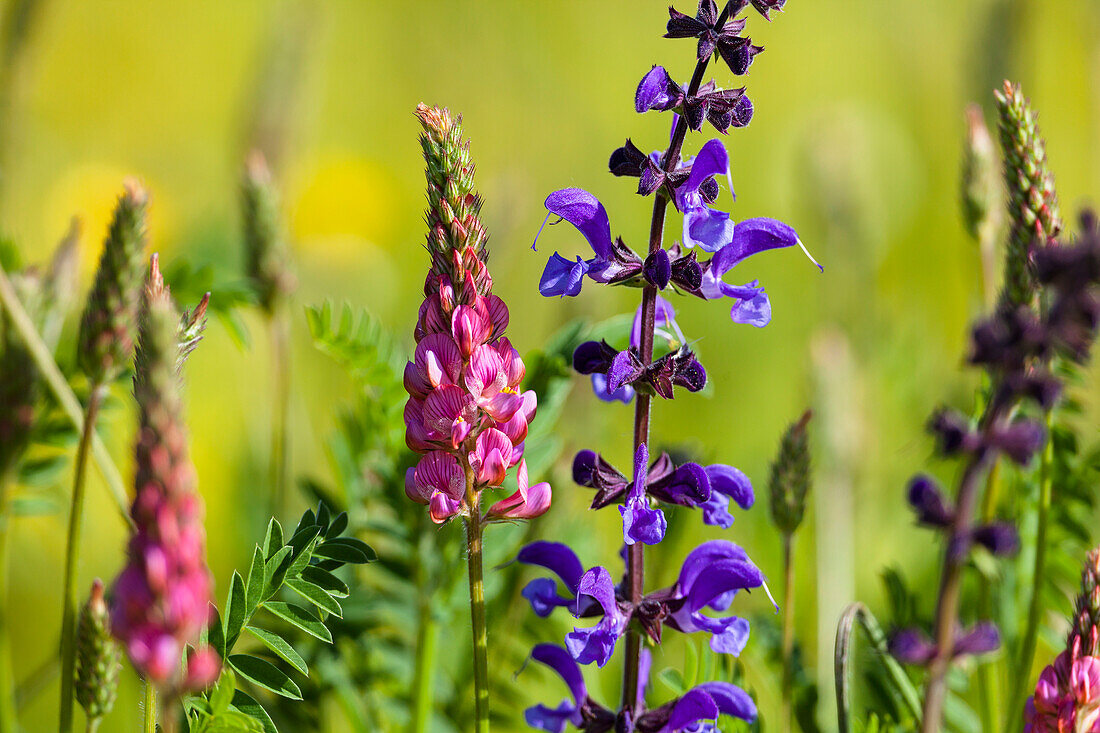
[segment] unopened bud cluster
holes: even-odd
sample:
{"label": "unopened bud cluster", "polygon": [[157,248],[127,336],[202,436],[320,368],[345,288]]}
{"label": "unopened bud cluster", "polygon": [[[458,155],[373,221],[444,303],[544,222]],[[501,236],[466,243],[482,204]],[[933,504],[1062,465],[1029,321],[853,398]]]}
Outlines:
{"label": "unopened bud cluster", "polygon": [[294,289],[294,278],[289,268],[285,241],[279,218],[278,198],[271,173],[262,154],[255,150],[247,160],[242,185],[242,197],[246,262],[246,272],[256,293],[261,308],[268,313],[272,313],[278,304],[278,300]]}
{"label": "unopened bud cluster", "polygon": [[811,484],[811,461],[807,427],[813,413],[807,410],[800,419],[789,427],[782,438],[777,456],[771,468],[770,485],[771,513],[776,527],[785,535],[793,534],[803,520],[807,497]]}
{"label": "unopened bud cluster", "polygon": [[113,707],[117,691],[119,673],[121,668],[121,654],[118,645],[111,636],[109,615],[102,582],[97,578],[93,584],[89,597],[80,613],[76,637],[75,697],[89,719],[94,720],[106,715]]}

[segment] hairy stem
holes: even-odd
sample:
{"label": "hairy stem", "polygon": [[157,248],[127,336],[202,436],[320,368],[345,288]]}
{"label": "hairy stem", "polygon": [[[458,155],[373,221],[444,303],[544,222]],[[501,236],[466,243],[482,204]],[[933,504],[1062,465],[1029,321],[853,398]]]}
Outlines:
{"label": "hairy stem", "polygon": [[[11,283],[4,270],[0,266],[0,308],[6,311],[14,327],[34,361],[35,365],[69,419],[78,431],[84,431],[84,420],[82,407],[56,363],[48,347],[38,332],[19,300]],[[133,522],[129,515],[129,499],[120,474],[109,453],[99,437],[93,433],[91,439],[91,451],[102,476],[108,487],[121,516],[128,526],[133,528]]]}
{"label": "hairy stem", "polygon": [[[922,733],[935,733],[941,729],[947,686],[947,676],[953,657],[962,575],[969,552],[970,538],[982,476],[993,458],[990,450],[980,450],[970,456],[963,472],[958,491],[955,516],[947,536],[941,580],[936,607],[934,631],[937,652],[929,664],[922,718]],[[991,425],[1000,421],[1007,407],[1005,397],[1000,393],[993,396],[982,418],[979,430],[984,431]]]}
{"label": "hairy stem", "polygon": [[76,618],[77,611],[76,586],[85,492],[85,479],[87,458],[99,408],[105,391],[105,386],[96,384],[92,387],[84,418],[84,426],[76,454],[66,546],[66,559],[63,590],[63,608],[61,638],[61,695],[59,711],[59,733],[69,733],[72,729]]}
{"label": "hairy stem", "polygon": [[[632,625],[627,634],[622,692],[622,705],[624,709],[633,709],[637,703],[642,636],[639,630]],[[642,324],[639,353],[642,364],[648,365],[652,363],[657,289],[648,283],[642,290]],[[644,545],[637,542],[629,546],[625,586],[632,603],[639,603],[644,593]],[[648,443],[651,414],[651,395],[638,394],[635,403],[633,446],[635,454],[641,444]],[[652,253],[663,246],[663,236],[668,200],[659,190],[655,195],[651,221],[648,252]],[[686,117],[680,116],[674,129],[669,147],[662,160],[662,166],[666,172],[676,168],[688,127]],[[690,97],[698,91],[710,57],[698,62],[686,92]],[[725,22],[731,9],[728,3],[723,9],[717,21],[719,27]]]}
{"label": "hairy stem", "polygon": [[268,323],[270,332],[272,365],[274,377],[274,411],[272,423],[271,474],[273,497],[274,515],[279,516],[285,510],[288,492],[289,454],[290,354],[290,324],[284,307],[278,307],[270,317]]}
{"label": "hairy stem", "polygon": [[1040,460],[1040,476],[1038,518],[1031,592],[1025,629],[1020,644],[1020,655],[1014,670],[1006,714],[1011,722],[1017,720],[1022,712],[1036,647],[1042,607],[1041,589],[1044,581],[1048,523],[1052,500],[1053,481],[1052,477],[1053,443],[1051,432],[1053,425],[1052,412],[1047,412],[1045,418],[1047,438]]}
{"label": "hairy stem", "polygon": [[489,733],[489,698],[487,652],[487,630],[482,560],[483,525],[480,512],[480,492],[475,490],[473,469],[467,461],[463,461],[466,477],[466,492],[469,514],[465,521],[466,529],[469,584],[474,659],[476,733]]}
{"label": "hairy stem", "polygon": [[781,697],[782,708],[781,721],[782,730],[788,733],[793,730],[793,657],[794,635],[794,602],[793,598],[794,580],[793,553],[793,534],[786,533],[783,537],[784,587],[784,606],[782,636],[782,674]]}
{"label": "hairy stem", "polygon": [[144,713],[143,722],[143,733],[156,733],[156,720],[157,714],[156,693],[154,685],[148,680],[144,680],[144,700],[143,709]]}
{"label": "hairy stem", "polygon": [[10,631],[8,627],[8,559],[10,518],[9,493],[13,480],[14,470],[10,469],[0,472],[0,731],[17,731],[14,672],[12,662],[10,640]]}

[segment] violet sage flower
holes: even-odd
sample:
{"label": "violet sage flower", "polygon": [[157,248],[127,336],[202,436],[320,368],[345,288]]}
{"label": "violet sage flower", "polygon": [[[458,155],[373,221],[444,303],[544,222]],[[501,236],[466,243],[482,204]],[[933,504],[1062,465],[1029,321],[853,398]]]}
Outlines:
{"label": "violet sage flower", "polygon": [[[584,733],[606,733],[613,730],[622,730],[659,733],[721,733],[715,724],[719,715],[724,714],[752,723],[756,718],[756,707],[750,696],[736,685],[724,682],[708,682],[693,688],[683,695],[657,708],[635,715],[634,711],[626,710],[616,714],[590,698],[582,673],[575,660],[563,648],[550,644],[539,644],[532,651],[531,658],[551,669],[561,677],[569,690],[572,700],[565,699],[554,709],[540,704],[527,709],[525,713],[526,722],[533,728],[554,733],[563,733],[570,724]],[[651,661],[648,651],[642,650],[637,710],[642,710]]]}
{"label": "violet sage flower", "polygon": [[737,655],[743,649],[749,634],[748,621],[736,616],[715,617],[704,614],[702,610],[727,611],[738,591],[766,586],[763,575],[738,545],[723,539],[704,543],[691,552],[684,561],[678,580],[673,586],[648,594],[636,605],[630,603],[620,587],[614,584],[606,567],[596,566],[581,573],[581,563],[572,550],[563,544],[544,542],[534,543],[521,550],[518,561],[543,567],[556,574],[572,594],[571,598],[559,595],[555,581],[543,578],[532,581],[522,591],[537,615],[546,617],[557,607],[567,607],[576,618],[600,617],[595,625],[576,628],[565,637],[565,646],[578,663],[604,665],[609,661],[618,639],[622,637],[631,620],[636,620],[655,642],[660,642],[662,624],[686,634],[703,630],[711,635],[710,647],[716,652]]}

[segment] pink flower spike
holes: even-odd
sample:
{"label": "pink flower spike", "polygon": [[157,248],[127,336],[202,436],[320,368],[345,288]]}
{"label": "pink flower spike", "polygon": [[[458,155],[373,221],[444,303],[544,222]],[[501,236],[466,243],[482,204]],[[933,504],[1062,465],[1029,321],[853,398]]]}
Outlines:
{"label": "pink flower spike", "polygon": [[473,353],[475,349],[488,341],[492,332],[492,325],[489,319],[489,315],[482,304],[480,311],[468,305],[460,305],[455,310],[452,317],[452,333],[462,355],[467,358]]}
{"label": "pink flower spike", "polygon": [[491,295],[484,299],[489,319],[492,325],[492,338],[500,337],[506,329],[509,322],[509,312],[507,307],[502,299],[495,295]]}
{"label": "pink flower spike", "polygon": [[[442,451],[434,451],[422,457],[414,470],[413,481],[413,493],[434,502],[436,493],[441,493],[457,502],[461,500],[465,491],[465,475],[456,458]],[[405,492],[410,493],[408,487]]]}
{"label": "pink flower spike", "polygon": [[211,646],[203,646],[190,654],[187,660],[186,673],[184,688],[196,692],[204,690],[214,684],[220,674],[222,663],[216,651]]}
{"label": "pink flower spike", "polygon": [[491,506],[488,512],[490,516],[496,517],[518,519],[529,519],[537,517],[545,513],[550,508],[552,493],[549,483],[544,482],[528,487],[528,475],[525,461],[520,461],[517,477],[519,489],[512,495]]}
{"label": "pink flower spike", "polygon": [[482,345],[473,352],[465,377],[465,385],[471,395],[480,402],[490,399],[508,386],[508,376],[500,355],[492,346]]}
{"label": "pink flower spike", "polygon": [[440,492],[437,492],[431,496],[430,505],[430,517],[432,521],[438,524],[442,524],[448,519],[458,513],[460,506],[460,502]]}
{"label": "pink flower spike", "polygon": [[469,454],[469,461],[475,472],[479,484],[491,486],[499,486],[503,481],[513,453],[513,447],[507,435],[497,429],[490,429],[483,432],[478,436],[475,451]]}

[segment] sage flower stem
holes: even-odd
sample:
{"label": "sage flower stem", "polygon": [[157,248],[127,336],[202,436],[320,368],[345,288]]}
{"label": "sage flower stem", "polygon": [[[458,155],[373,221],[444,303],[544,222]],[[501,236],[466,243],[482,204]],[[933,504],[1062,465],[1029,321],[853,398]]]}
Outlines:
{"label": "sage flower stem", "polygon": [[480,510],[480,496],[474,489],[474,472],[467,462],[465,468],[467,501],[471,512],[466,518],[467,551],[472,632],[473,636],[476,732],[489,733],[489,696],[487,662],[487,630],[483,576],[482,549],[483,526]]}
{"label": "sage flower stem", "polygon": [[85,470],[92,437],[95,431],[95,423],[105,391],[105,385],[97,384],[92,387],[84,417],[83,428],[74,463],[74,476],[66,545],[66,560],[63,584],[63,608],[61,638],[61,697],[59,707],[59,733],[68,733],[72,730],[76,618],[76,577],[79,558],[85,490]]}
{"label": "sage flower stem", "polygon": [[1019,719],[1031,677],[1030,672],[1034,658],[1042,608],[1041,590],[1043,583],[1046,560],[1047,532],[1052,499],[1053,481],[1052,477],[1053,447],[1051,432],[1053,425],[1052,412],[1048,411],[1045,416],[1047,440],[1040,458],[1040,476],[1038,514],[1032,586],[1025,629],[1021,638],[1019,662],[1014,666],[1007,710],[1008,724],[1014,724]]}
{"label": "sage flower stem", "polygon": [[[947,674],[951,666],[955,640],[962,573],[968,557],[967,550],[982,477],[991,462],[991,451],[981,450],[971,455],[963,472],[958,491],[956,511],[946,538],[944,565],[936,606],[934,633],[936,646],[936,652],[929,665],[922,716],[922,733],[937,733],[941,729],[946,692]],[[1002,423],[1009,401],[1000,389],[992,398],[982,418],[979,430]]]}
{"label": "sage flower stem", "polygon": [[[622,695],[622,708],[631,709],[637,704],[642,637],[638,630],[632,626],[627,634]],[[641,311],[640,357],[643,365],[652,363],[656,311],[657,289],[650,283],[643,288]],[[644,543],[636,542],[629,546],[627,558],[627,588],[631,602],[636,604],[640,602],[644,594]],[[635,407],[633,455],[643,443],[648,445],[651,411],[651,399],[650,395],[639,394]],[[666,210],[669,199],[659,193],[654,200],[648,251],[651,253],[662,248]],[[669,149],[663,159],[664,171],[675,170],[688,128],[686,117],[680,116],[672,133]],[[697,64],[688,88],[689,96],[697,93],[709,62],[709,56]],[[723,6],[717,25],[721,26],[727,20],[730,5]]]}

